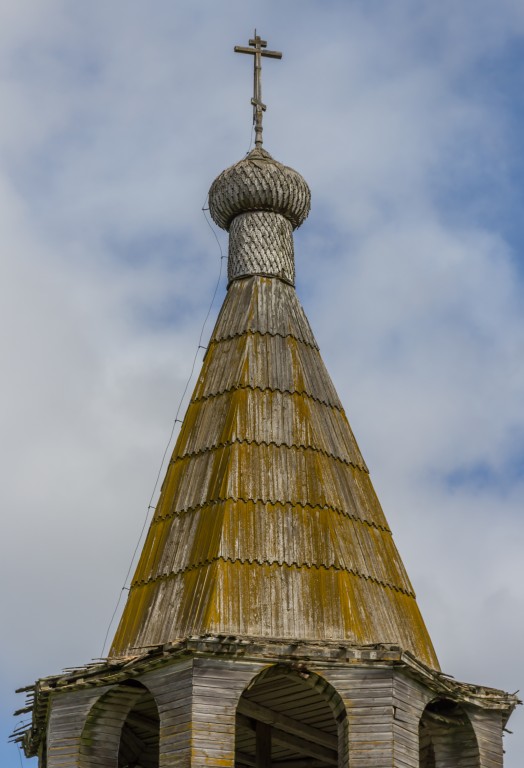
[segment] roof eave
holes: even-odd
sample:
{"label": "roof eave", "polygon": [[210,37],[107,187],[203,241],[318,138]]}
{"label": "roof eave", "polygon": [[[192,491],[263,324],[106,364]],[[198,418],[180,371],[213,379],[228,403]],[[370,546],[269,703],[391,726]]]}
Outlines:
{"label": "roof eave", "polygon": [[219,635],[208,635],[200,637],[191,637],[178,642],[141,649],[135,654],[96,661],[81,667],[66,670],[62,673],[39,679],[32,685],[17,690],[27,695],[26,707],[20,712],[32,715],[31,724],[18,729],[11,735],[11,741],[21,744],[27,757],[37,756],[46,732],[51,694],[63,691],[72,691],[118,683],[126,679],[137,677],[157,667],[187,656],[240,656],[246,660],[264,659],[303,665],[310,662],[324,664],[344,664],[368,666],[377,664],[398,667],[433,691],[436,697],[443,697],[482,708],[500,711],[505,724],[516,706],[522,703],[517,696],[494,688],[461,682],[426,665],[409,652],[391,644],[357,645],[281,639],[223,637]]}

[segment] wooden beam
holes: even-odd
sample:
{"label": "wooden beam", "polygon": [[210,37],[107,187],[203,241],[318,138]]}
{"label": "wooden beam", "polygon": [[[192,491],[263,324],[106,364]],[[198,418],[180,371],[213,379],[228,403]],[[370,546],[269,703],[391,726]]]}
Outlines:
{"label": "wooden beam", "polygon": [[426,709],[423,716],[433,721],[444,725],[449,728],[454,728],[466,725],[467,721],[458,714],[453,714],[445,715]]}
{"label": "wooden beam", "polygon": [[[299,753],[311,758],[315,758],[325,764],[338,765],[338,754],[337,750],[329,749],[302,736],[301,737],[273,726],[271,734],[273,741]],[[240,726],[256,732],[257,721],[242,714],[237,714],[237,719]]]}
{"label": "wooden beam", "polygon": [[250,754],[238,751],[235,754],[235,766],[246,766],[249,768],[255,768],[256,763],[255,762],[255,757]]}
{"label": "wooden beam", "polygon": [[314,759],[306,758],[300,758],[298,759],[293,759],[276,762],[272,762],[272,768],[323,768],[325,762]]}
{"label": "wooden beam", "polygon": [[[270,768],[322,768],[325,764],[324,762],[313,758],[298,758],[274,762],[273,761]],[[244,766],[247,768],[256,768],[255,756],[244,752],[237,751],[235,758],[235,765]]]}
{"label": "wooden beam", "polygon": [[337,751],[332,750],[292,734],[290,734],[273,727],[272,734],[273,741],[296,751],[309,757],[316,758],[329,764],[338,765],[338,755]]}
{"label": "wooden beam", "polygon": [[248,699],[241,698],[237,708],[237,712],[270,725],[278,727],[282,731],[296,735],[314,743],[319,744],[335,751],[338,749],[338,738],[312,726],[303,723],[282,713],[276,711]]}
{"label": "wooden beam", "polygon": [[153,733],[159,733],[160,724],[159,723],[159,719],[152,718],[135,711],[131,711],[127,717],[126,722],[131,725],[134,725],[143,730]]}
{"label": "wooden beam", "polygon": [[134,758],[138,758],[147,748],[147,744],[129,727],[123,727],[120,742],[120,749],[125,751]]}

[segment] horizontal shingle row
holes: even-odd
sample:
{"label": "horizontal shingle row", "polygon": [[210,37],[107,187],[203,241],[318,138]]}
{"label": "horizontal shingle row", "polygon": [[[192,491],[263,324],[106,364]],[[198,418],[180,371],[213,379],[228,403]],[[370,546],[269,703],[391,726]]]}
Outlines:
{"label": "horizontal shingle row", "polygon": [[342,411],[301,394],[248,388],[242,388],[225,392],[210,398],[191,402],[184,420],[173,458],[199,453],[211,448],[237,441],[281,446],[310,448],[361,468],[367,469],[353,434]]}
{"label": "horizontal shingle row", "polygon": [[248,501],[229,500],[200,508],[189,513],[166,518],[157,516],[151,526],[146,545],[133,583],[144,582],[208,562],[218,557],[230,561],[279,563],[291,566],[322,567],[348,570],[413,595],[412,588],[389,531],[380,529],[325,508],[306,508],[290,505],[274,505]]}
{"label": "horizontal shingle row", "polygon": [[359,643],[398,643],[434,667],[437,663],[407,576],[357,444],[293,288],[278,279],[256,276],[232,282],[217,322],[190,405],[180,431],[113,648],[116,654],[132,647],[171,641],[192,634],[219,633],[319,640],[344,640]]}

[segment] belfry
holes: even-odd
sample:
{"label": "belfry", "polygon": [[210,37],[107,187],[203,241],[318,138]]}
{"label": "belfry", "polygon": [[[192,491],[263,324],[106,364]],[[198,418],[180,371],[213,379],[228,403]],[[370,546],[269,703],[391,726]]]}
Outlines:
{"label": "belfry", "polygon": [[40,768],[216,768],[502,768],[502,733],[518,699],[502,691],[458,682],[442,673],[409,580],[356,441],[295,291],[294,231],[309,216],[310,189],[299,173],[275,160],[262,146],[261,57],[280,58],[257,34],[238,52],[253,54],[255,149],[213,181],[209,195],[210,212],[216,224],[229,232],[228,289],[164,479],[161,492],[108,659],[39,680],[28,691],[33,723],[17,735],[27,756],[38,756]]}

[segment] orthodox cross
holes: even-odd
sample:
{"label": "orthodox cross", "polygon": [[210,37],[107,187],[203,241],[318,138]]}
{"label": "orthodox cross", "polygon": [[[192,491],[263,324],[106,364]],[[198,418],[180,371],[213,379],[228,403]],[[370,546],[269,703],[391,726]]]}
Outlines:
{"label": "orthodox cross", "polygon": [[261,58],[266,57],[278,59],[282,59],[282,52],[266,50],[267,45],[267,41],[262,40],[254,30],[254,38],[249,40],[249,47],[234,46],[234,52],[250,54],[254,56],[254,95],[251,101],[253,108],[253,123],[255,127],[255,144],[258,148],[262,146],[262,123],[263,113],[266,109],[266,105],[262,103],[261,74],[262,65]]}

